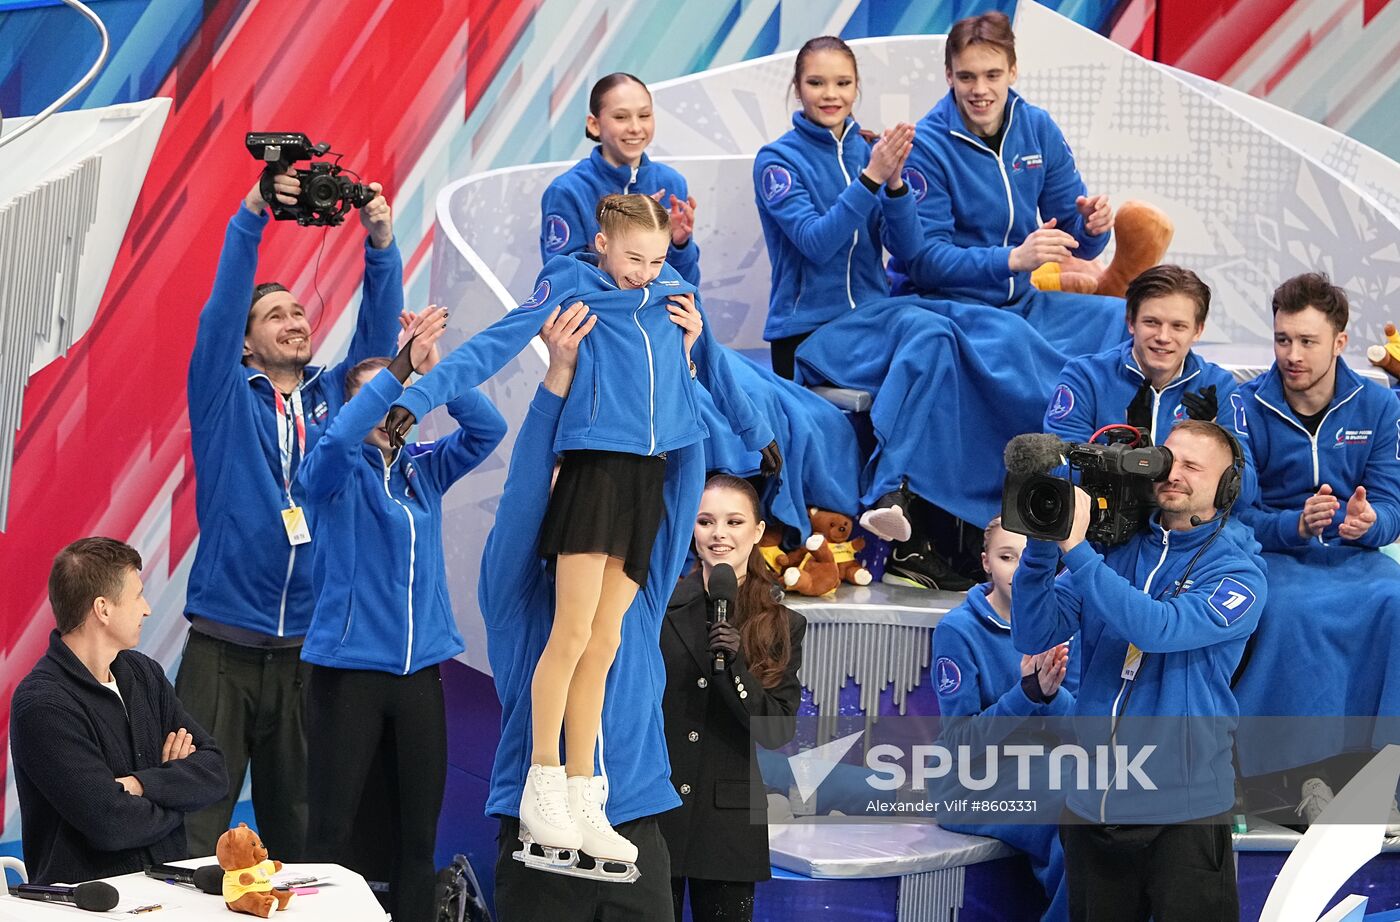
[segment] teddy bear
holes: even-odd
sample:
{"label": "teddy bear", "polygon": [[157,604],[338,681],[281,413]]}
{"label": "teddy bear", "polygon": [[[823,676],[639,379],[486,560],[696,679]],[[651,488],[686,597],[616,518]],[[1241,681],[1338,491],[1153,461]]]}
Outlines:
{"label": "teddy bear", "polygon": [[1160,263],[1174,235],[1174,225],[1162,209],[1145,202],[1130,199],[1119,207],[1114,218],[1115,253],[1107,268],[1100,263],[1071,257],[1062,263],[1047,263],[1032,272],[1032,285],[1041,290],[1105,295],[1124,297],[1128,284],[1142,272]]}
{"label": "teddy bear", "polygon": [[862,586],[869,585],[872,580],[871,574],[856,559],[856,554],[866,546],[863,538],[849,539],[855,524],[851,518],[836,512],[810,507],[808,511],[813,533],[803,547],[776,559],[783,568],[783,582],[787,589],[803,595],[818,596],[833,592],[843,581]]}
{"label": "teddy bear", "polygon": [[236,827],[229,829],[219,839],[216,846],[216,856],[220,867],[224,870],[223,895],[229,910],[268,918],[272,912],[285,910],[293,895],[290,890],[274,888],[270,877],[283,869],[282,861],[268,860],[268,852],[255,831],[249,828],[245,822]]}
{"label": "teddy bear", "polygon": [[773,521],[767,521],[764,533],[760,538],[757,545],[759,551],[769,569],[776,575],[781,576],[785,567],[778,562],[785,554],[781,547],[781,534],[783,530],[782,525]]}
{"label": "teddy bear", "polygon": [[1388,322],[1383,326],[1386,339],[1385,344],[1373,344],[1367,348],[1367,357],[1372,365],[1382,369],[1393,378],[1400,379],[1400,335],[1394,323]]}

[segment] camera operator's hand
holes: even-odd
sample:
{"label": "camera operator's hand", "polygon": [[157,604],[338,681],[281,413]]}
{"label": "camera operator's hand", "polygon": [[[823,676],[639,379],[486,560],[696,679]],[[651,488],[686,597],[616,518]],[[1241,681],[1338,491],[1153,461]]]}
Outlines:
{"label": "camera operator's hand", "polygon": [[1209,385],[1195,392],[1185,392],[1182,398],[1182,403],[1189,418],[1197,420],[1214,421],[1218,413],[1218,401],[1215,385]]}
{"label": "camera operator's hand", "polygon": [[1073,488],[1075,506],[1074,517],[1069,535],[1065,540],[1058,542],[1061,552],[1066,553],[1085,541],[1090,520],[1091,500],[1088,494],[1081,488],[1077,486]]}
{"label": "camera operator's hand", "polygon": [[597,314],[591,314],[585,302],[577,301],[565,309],[561,305],[556,306],[541,329],[539,334],[549,352],[549,364],[543,383],[545,389],[562,398],[568,395],[577,365],[579,345],[597,323]]}
{"label": "camera operator's hand", "polygon": [[386,417],[384,427],[388,434],[391,449],[397,449],[403,446],[408,432],[417,422],[416,417],[405,408],[396,405],[391,407]]}
{"label": "camera operator's hand", "polygon": [[1309,497],[1299,518],[1299,537],[1307,538],[1320,536],[1331,523],[1340,504],[1339,499],[1334,495],[1330,485],[1324,483],[1313,496]]}
{"label": "camera operator's hand", "polygon": [[361,208],[359,214],[361,222],[368,233],[373,247],[377,249],[386,249],[393,240],[392,213],[391,207],[382,192],[382,185],[376,182],[367,185],[376,195],[368,204]]}
{"label": "camera operator's hand", "polygon": [[[284,174],[274,176],[274,187],[277,198],[283,205],[295,205],[301,190],[301,186],[293,168],[289,167]],[[262,178],[261,174],[244,200],[245,206],[254,214],[261,215],[268,205],[262,194],[261,186]]]}

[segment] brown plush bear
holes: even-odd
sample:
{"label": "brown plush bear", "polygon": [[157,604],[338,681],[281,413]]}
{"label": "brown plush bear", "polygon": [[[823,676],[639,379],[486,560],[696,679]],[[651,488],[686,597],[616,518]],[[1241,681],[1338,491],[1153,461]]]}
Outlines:
{"label": "brown plush bear", "polygon": [[1387,338],[1385,344],[1376,344],[1368,347],[1367,352],[1368,359],[1372,365],[1380,368],[1393,378],[1400,379],[1400,336],[1394,323],[1388,322],[1384,325],[1384,332]]}
{"label": "brown plush bear", "polygon": [[1160,263],[1174,235],[1174,225],[1162,209],[1145,202],[1130,199],[1119,207],[1114,217],[1115,254],[1107,267],[1096,261],[1087,261],[1072,257],[1061,263],[1046,263],[1032,273],[1032,283],[1037,289],[1124,297],[1128,283],[1142,272]]}
{"label": "brown plush bear", "polygon": [[293,895],[290,890],[274,888],[269,878],[283,868],[282,862],[268,859],[268,853],[257,834],[243,822],[238,827],[230,829],[221,836],[216,846],[216,856],[220,867],[224,870],[223,895],[229,910],[268,918],[272,912],[285,910]]}
{"label": "brown plush bear", "polygon": [[801,549],[779,557],[778,562],[783,568],[783,582],[788,589],[802,595],[819,596],[833,592],[843,581],[863,586],[870,584],[872,576],[854,557],[866,545],[863,538],[849,540],[854,526],[852,519],[839,513],[812,507],[808,510],[813,533]]}
{"label": "brown plush bear", "polygon": [[760,553],[768,567],[774,574],[781,576],[785,565],[778,562],[786,556],[781,547],[781,539],[782,525],[773,521],[768,521],[764,533],[760,538],[757,546]]}

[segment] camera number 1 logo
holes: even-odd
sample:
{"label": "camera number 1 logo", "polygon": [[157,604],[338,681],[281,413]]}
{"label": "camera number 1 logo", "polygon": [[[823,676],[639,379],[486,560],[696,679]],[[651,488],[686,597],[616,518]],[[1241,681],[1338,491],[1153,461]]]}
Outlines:
{"label": "camera number 1 logo", "polygon": [[1224,620],[1226,626],[1231,626],[1251,609],[1256,600],[1256,594],[1241,582],[1226,576],[1220,583],[1211,595],[1208,601],[1209,606]]}

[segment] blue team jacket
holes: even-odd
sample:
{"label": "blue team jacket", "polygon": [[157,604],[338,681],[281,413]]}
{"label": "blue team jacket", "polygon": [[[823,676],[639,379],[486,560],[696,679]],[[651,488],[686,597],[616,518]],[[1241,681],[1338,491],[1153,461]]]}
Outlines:
{"label": "blue team jacket", "polygon": [[[258,244],[268,219],[240,206],[228,225],[213,290],[201,314],[186,384],[196,478],[196,508],[201,535],[188,585],[185,612],[273,636],[297,637],[306,633],[314,602],[310,552],[322,538],[322,530],[311,519],[312,548],[289,545],[280,512],[288,506],[281,465],[273,389],[265,375],[241,363],[246,324],[256,276]],[[363,359],[393,352],[403,303],[402,261],[395,243],[380,251],[366,242],[362,302],[346,359],[330,369],[307,365],[301,389],[308,455],[344,403],[344,377],[349,368]],[[292,499],[302,505],[305,499],[295,475],[301,459],[294,444]]]}
{"label": "blue team jacket", "polygon": [[456,626],[447,589],[442,544],[442,498],[447,489],[490,454],[506,434],[505,420],[483,395],[471,389],[447,405],[460,428],[440,440],[398,452],[387,462],[378,448],[363,441],[402,391],[402,386],[387,368],[369,380],[331,425],[314,450],[309,451],[298,476],[322,534],[315,545],[314,581],[320,593],[302,649],[302,659],[320,666],[409,674],[462,653],[464,645]]}
{"label": "blue team jacket", "polygon": [[[599,229],[595,215],[598,200],[609,194],[644,194],[650,196],[665,189],[665,197],[660,203],[669,210],[671,194],[683,201],[688,198],[688,186],[683,176],[668,165],[652,161],[644,152],[637,168],[611,165],[603,158],[600,145],[589,155],[551,182],[542,198],[540,248],[542,263],[548,263],[553,257],[591,249],[594,237]],[[693,238],[682,247],[669,246],[667,260],[685,280],[698,288],[700,281],[699,248]]]}
{"label": "blue team jacket", "polygon": [[889,280],[884,271],[882,245],[907,259],[916,255],[923,241],[913,191],[891,198],[885,190],[873,194],[858,178],[870,161],[871,149],[854,120],[848,117],[844,134],[839,139],[833,131],[810,122],[800,110],[792,115],[793,129],[759,150],[754,162],[755,195],[771,265],[771,294],[764,336],[769,341],[810,331],[860,305],[889,295]]}
{"label": "blue team jacket", "polygon": [[726,355],[714,341],[708,322],[691,355],[698,368],[699,384],[691,378],[684,352],[682,329],[671,320],[665,303],[670,295],[697,292],[667,263],[658,278],[641,290],[622,290],[598,267],[595,254],[579,253],[552,258],[542,271],[532,297],[462,345],[395,401],[421,420],[434,407],[489,378],[529,343],[554,307],[583,300],[599,321],[581,344],[575,380],[558,431],[555,450],[590,449],[653,455],[703,440],[707,436],[695,390],[704,385],[749,451],[757,451],[772,442],[772,431],[736,383]]}
{"label": "blue team jacket", "polygon": [[[1254,452],[1260,475],[1259,502],[1243,512],[1266,551],[1297,549],[1312,542],[1298,535],[1298,523],[1305,501],[1325,482],[1342,503],[1331,526],[1317,539],[1324,543],[1378,548],[1400,538],[1400,405],[1391,389],[1357,375],[1338,357],[1335,394],[1315,436],[1308,433],[1286,401],[1277,366],[1244,386]],[[1336,529],[1345,516],[1345,503],[1358,485],[1363,485],[1378,518],[1371,528],[1355,542],[1340,538]]]}
{"label": "blue team jacket", "polygon": [[[488,536],[483,555],[478,595],[487,633],[488,655],[502,710],[501,738],[495,754],[485,812],[489,816],[516,816],[532,750],[530,690],[533,672],[553,623],[554,586],[551,572],[536,550],[549,497],[556,431],[561,424],[566,401],[540,386],[517,436],[499,509],[503,512]],[[682,803],[671,784],[661,705],[667,677],[659,645],[659,633],[669,599],[687,556],[696,508],[703,488],[703,453],[699,445],[690,445],[669,454],[664,491],[666,513],[652,550],[649,579],[621,620],[622,639],[606,684],[598,765],[610,781],[606,814],[613,825],[671,810]]]}
{"label": "blue team jacket", "polygon": [[1006,130],[999,155],[964,126],[952,90],[917,123],[915,141],[903,175],[918,199],[918,211],[925,239],[919,252],[907,260],[896,256],[889,267],[896,294],[920,293],[997,305],[1008,304],[1031,291],[1030,272],[1014,273],[1008,266],[1009,252],[1039,226],[1039,219],[1057,218],[1057,227],[1078,239],[1077,257],[1093,260],[1109,242],[1110,234],[1088,235],[1074,201],[1086,191],[1067,142],[1049,114],[1010,90],[1005,110]]}
{"label": "blue team jacket", "polygon": [[[1200,717],[1204,720],[1126,724],[1118,743],[1150,742],[1160,747],[1146,768],[1158,791],[1070,791],[1067,806],[1082,818],[1111,823],[1170,823],[1212,816],[1226,811],[1234,802],[1230,736],[1240,712],[1229,682],[1266,603],[1265,567],[1249,527],[1231,518],[1207,548],[1218,522],[1212,521],[1186,531],[1165,531],[1155,516],[1148,527],[1127,542],[1102,553],[1084,542],[1063,556],[1068,575],[1056,580],[1059,549],[1054,543],[1030,539],[1013,581],[1011,634],[1017,651],[1040,652],[1079,633],[1074,654],[1080,657],[1080,681],[1074,708],[1075,716],[1155,718]],[[1080,743],[1089,746],[1108,744],[1108,720],[1085,724]],[[1146,654],[1133,681],[1121,678],[1130,641]],[[1172,596],[1190,561],[1203,548],[1183,592]]]}
{"label": "blue team jacket", "polygon": [[[1084,442],[1103,425],[1126,422],[1127,408],[1146,379],[1134,355],[1131,339],[1120,346],[1097,354],[1075,358],[1064,366],[1046,411],[1043,430],[1072,442]],[[1190,350],[1180,375],[1158,393],[1154,389],[1151,440],[1154,445],[1163,444],[1175,424],[1188,417],[1181,396],[1215,385],[1218,410],[1215,421],[1236,437],[1244,454],[1245,466],[1239,507],[1254,503],[1258,490],[1258,477],[1251,453],[1245,398],[1230,372],[1201,358]]]}

